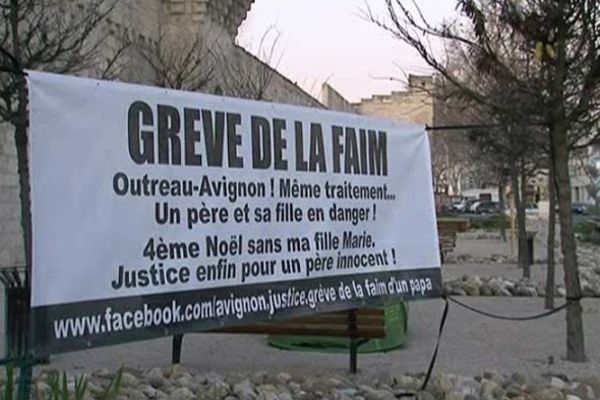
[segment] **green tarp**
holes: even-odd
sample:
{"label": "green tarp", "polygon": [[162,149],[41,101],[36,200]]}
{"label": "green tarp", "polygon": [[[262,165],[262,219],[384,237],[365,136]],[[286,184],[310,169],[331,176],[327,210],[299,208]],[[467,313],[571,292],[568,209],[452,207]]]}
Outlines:
{"label": "green tarp", "polygon": [[[383,305],[386,330],[386,337],[381,339],[372,339],[358,348],[360,353],[385,352],[401,347],[405,343],[407,335],[407,328],[408,308],[406,303],[402,302],[394,302]],[[300,336],[278,335],[272,335],[267,339],[270,345],[281,349],[301,351],[340,352],[348,352],[350,339],[315,336]]]}

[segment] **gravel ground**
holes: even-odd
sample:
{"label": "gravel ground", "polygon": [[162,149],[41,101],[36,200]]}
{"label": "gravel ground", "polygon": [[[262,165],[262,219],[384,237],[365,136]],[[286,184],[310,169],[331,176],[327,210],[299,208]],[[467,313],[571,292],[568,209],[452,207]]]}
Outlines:
{"label": "gravel ground", "polygon": [[[502,277],[508,279],[518,280],[523,277],[523,272],[514,264],[502,263],[492,264],[466,263],[464,264],[447,264],[442,267],[442,275],[445,280],[461,277],[465,275],[471,276],[488,277]],[[546,264],[534,264],[531,268],[531,280],[538,282],[545,282],[546,276]],[[555,282],[564,285],[562,265],[556,265]]]}
{"label": "gravel ground", "polygon": [[[572,377],[597,373],[600,369],[600,299],[584,300],[586,340],[587,353],[590,361],[586,363],[570,363],[562,360],[565,350],[565,324],[563,312],[544,319],[527,322],[511,322],[487,319],[452,304],[436,366],[436,372],[475,375],[487,370],[494,370],[507,374],[515,372],[542,374],[546,373],[563,374]],[[282,351],[267,346],[264,336],[249,335],[191,334],[184,339],[182,364],[198,370],[224,373],[253,370],[320,373],[347,373],[348,355],[339,355]],[[410,303],[409,340],[403,349],[385,353],[359,356],[359,367],[361,375],[376,376],[406,372],[421,372],[426,370],[434,346],[443,303],[440,299]],[[170,339],[161,339],[75,353],[52,356],[52,367],[74,371],[93,371],[102,368],[116,368],[122,364],[143,369],[168,365],[170,358]],[[527,315],[542,312],[542,299],[522,298],[464,298],[465,302],[489,311],[511,315]]]}

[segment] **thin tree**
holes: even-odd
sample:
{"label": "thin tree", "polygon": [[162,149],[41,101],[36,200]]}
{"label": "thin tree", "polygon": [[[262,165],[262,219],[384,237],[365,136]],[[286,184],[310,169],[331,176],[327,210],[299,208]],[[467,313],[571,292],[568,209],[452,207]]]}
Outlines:
{"label": "thin tree", "polygon": [[552,162],[550,161],[548,171],[548,221],[547,244],[547,268],[545,290],[545,308],[550,309],[554,308],[555,275],[555,248],[556,234],[555,230],[556,224],[556,184],[554,171]]}
{"label": "thin tree", "polygon": [[[517,211],[518,265],[522,270],[524,278],[530,278],[530,268],[528,256],[526,221],[527,188],[530,178],[536,174],[540,162],[539,139],[538,135],[525,135],[524,132],[534,128],[521,126],[516,119],[496,114],[491,110],[463,94],[461,89],[442,78],[444,84],[440,86],[437,96],[446,99],[445,103],[451,101],[456,104],[452,105],[453,125],[477,125],[481,128],[467,130],[473,149],[470,155],[472,168],[471,173],[477,172],[481,176],[486,176],[497,185],[502,206],[502,213],[504,206],[504,188],[509,181],[512,188],[512,198]],[[519,92],[501,85],[494,79],[485,79],[478,71],[479,67],[464,49],[455,48],[447,52],[446,68],[454,74],[460,74],[463,83],[468,90],[485,93],[488,100],[498,104],[520,104],[525,102]],[[511,48],[506,56],[514,63],[515,68],[523,68],[523,74],[527,72],[515,49]],[[504,219],[502,217],[501,234],[505,239]]]}
{"label": "thin tree", "polygon": [[[434,177],[435,187],[438,192],[450,191],[455,195],[460,192],[461,180],[469,170],[473,162],[473,147],[469,141],[466,130],[454,130],[450,131],[442,130],[436,130],[430,135],[432,166]],[[460,100],[453,98],[443,79],[435,79],[433,89],[428,91],[428,95],[433,98],[433,126],[454,126],[463,124],[464,108]]]}

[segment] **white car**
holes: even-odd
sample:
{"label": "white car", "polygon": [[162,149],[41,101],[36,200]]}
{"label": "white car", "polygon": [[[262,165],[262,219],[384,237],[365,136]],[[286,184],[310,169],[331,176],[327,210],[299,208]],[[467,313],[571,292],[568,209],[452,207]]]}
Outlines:
{"label": "white car", "polygon": [[533,216],[535,216],[539,214],[539,212],[538,205],[534,203],[527,203],[525,207],[526,215]]}
{"label": "white car", "polygon": [[473,203],[470,206],[468,211],[472,213],[476,213],[477,209],[481,203],[481,201],[477,201]]}

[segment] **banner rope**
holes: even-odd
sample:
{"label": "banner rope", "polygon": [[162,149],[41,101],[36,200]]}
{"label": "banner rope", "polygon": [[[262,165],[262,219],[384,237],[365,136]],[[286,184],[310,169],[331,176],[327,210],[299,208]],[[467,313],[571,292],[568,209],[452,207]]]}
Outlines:
{"label": "banner rope", "polygon": [[582,297],[568,297],[566,303],[558,307],[546,311],[542,313],[529,316],[518,317],[495,314],[481,310],[457,300],[455,297],[451,297],[444,294],[441,297],[445,302],[439,326],[437,339],[435,347],[426,372],[424,380],[420,388],[417,392],[406,392],[394,394],[396,398],[417,397],[417,393],[426,390],[433,372],[437,358],[445,325],[447,320],[450,302],[475,313],[481,315],[494,319],[513,321],[529,321],[544,318],[563,310],[571,304],[579,302]]}
{"label": "banner rope", "polygon": [[12,69],[10,68],[0,67],[0,72],[3,72],[15,75],[26,76],[28,76],[28,73],[23,70]]}

